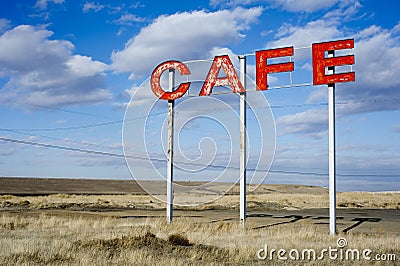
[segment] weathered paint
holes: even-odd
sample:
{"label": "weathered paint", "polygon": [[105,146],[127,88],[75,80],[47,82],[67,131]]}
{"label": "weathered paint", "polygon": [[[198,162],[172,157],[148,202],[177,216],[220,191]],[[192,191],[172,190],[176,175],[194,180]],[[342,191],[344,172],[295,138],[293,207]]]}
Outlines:
{"label": "weathered paint", "polygon": [[[330,234],[335,236],[336,232],[336,149],[335,112],[335,83],[331,84],[328,84],[328,149],[329,189],[329,222]],[[328,58],[333,58],[335,55],[335,50],[328,50]],[[331,66],[328,69],[328,75],[335,74],[335,67]]]}
{"label": "weathered paint", "polygon": [[[355,73],[353,72],[334,74],[325,74],[325,68],[345,65],[350,65],[354,64],[354,55],[341,56],[328,58],[325,58],[325,52],[343,49],[350,49],[354,47],[354,39],[344,40],[312,44],[312,51],[313,73],[313,85],[334,84],[334,83],[355,81]],[[206,96],[212,94],[212,89],[216,86],[231,86],[233,93],[241,93],[245,91],[243,85],[238,78],[237,74],[228,55],[223,55],[215,57],[199,94],[201,96]],[[268,65],[267,60],[271,58],[294,56],[294,47],[292,47],[256,51],[256,90],[268,90],[268,82],[267,77],[268,73],[287,72],[294,71],[294,62],[290,62]],[[189,88],[191,82],[181,83],[176,90],[167,92],[162,89],[160,83],[160,78],[163,72],[168,69],[177,69],[181,75],[190,75],[190,71],[187,65],[178,61],[167,61],[156,67],[152,74],[151,81],[151,87],[156,96],[165,100],[174,100],[183,96]],[[225,77],[218,77],[221,67],[225,74]]]}
{"label": "weathered paint", "polygon": [[[240,93],[240,101],[239,103],[240,109],[240,160],[239,166],[240,174],[239,172],[240,186],[240,220],[244,226],[246,219],[246,169],[247,168],[246,161],[247,157],[246,156],[247,151],[246,142],[247,137],[246,130],[246,98],[246,91]],[[246,88],[246,56],[239,57],[240,67],[240,80],[244,88]]]}
{"label": "weathered paint", "polygon": [[[171,224],[173,217],[173,193],[174,195],[173,187],[173,183],[174,179],[173,176],[173,172],[174,166],[173,168],[174,142],[174,110],[175,100],[169,100],[168,103],[168,140],[167,163],[167,209],[166,207],[167,222]],[[175,85],[175,72],[174,68],[170,68],[169,71],[168,82],[169,80],[168,91],[171,93]]]}
{"label": "weathered paint", "polygon": [[354,55],[341,56],[335,57],[325,58],[325,51],[331,51],[345,49],[350,49],[354,47],[354,39],[348,39],[350,40],[331,41],[333,42],[316,43],[312,45],[313,76],[313,84],[315,85],[332,84],[342,82],[348,82],[355,81],[355,73],[351,72],[336,74],[325,74],[325,67],[331,67],[345,65],[350,65],[354,64]]}
{"label": "weathered paint", "polygon": [[172,61],[167,61],[157,66],[154,70],[151,77],[151,88],[154,94],[161,99],[166,100],[174,100],[181,97],[186,93],[190,86],[190,82],[185,83],[181,83],[178,88],[174,91],[169,91],[167,92],[162,89],[160,83],[160,79],[163,72],[169,69],[177,69],[181,75],[190,75],[191,73],[188,67],[183,63],[178,61],[170,60]]}
{"label": "weathered paint", "polygon": [[[237,74],[231,61],[228,55],[224,55],[222,56],[218,56],[214,57],[214,59],[207,76],[200,92],[198,96],[207,96],[211,94],[214,86],[231,86],[233,93],[244,92],[243,86],[239,80]],[[227,77],[222,78],[218,78],[221,67]]]}
{"label": "weathered paint", "polygon": [[294,54],[294,47],[287,47],[285,48],[281,48],[266,50],[256,51],[256,80],[257,90],[268,90],[268,82],[267,77],[268,73],[289,72],[294,70],[294,62],[267,65],[267,59],[272,58],[291,56]]}

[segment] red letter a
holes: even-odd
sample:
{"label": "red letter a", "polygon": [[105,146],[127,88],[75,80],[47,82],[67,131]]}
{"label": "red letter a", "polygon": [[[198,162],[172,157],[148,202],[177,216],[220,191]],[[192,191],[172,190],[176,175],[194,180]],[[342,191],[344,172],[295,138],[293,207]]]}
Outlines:
{"label": "red letter a", "polygon": [[[216,56],[213,61],[206,79],[203,85],[199,95],[202,96],[206,96],[210,95],[214,86],[231,86],[233,92],[235,93],[240,92],[244,92],[244,88],[239,80],[236,72],[230,59],[228,55],[221,56]],[[218,78],[219,70],[220,72],[221,66],[226,76],[225,78]]]}

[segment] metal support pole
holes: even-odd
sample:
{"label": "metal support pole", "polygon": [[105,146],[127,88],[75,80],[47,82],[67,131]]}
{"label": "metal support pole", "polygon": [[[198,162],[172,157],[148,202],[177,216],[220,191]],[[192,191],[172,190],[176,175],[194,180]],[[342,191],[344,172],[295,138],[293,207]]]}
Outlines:
{"label": "metal support pole", "polygon": [[[328,103],[329,129],[329,218],[329,226],[331,235],[336,235],[336,165],[335,142],[335,84],[328,84]],[[328,74],[334,74],[334,67],[328,67]],[[328,51],[328,57],[334,57],[334,51]]]}
{"label": "metal support pole", "polygon": [[[173,159],[174,137],[174,100],[169,100],[168,103],[168,140],[167,163],[167,197],[166,202],[167,206],[166,210],[167,222],[171,224],[173,217]],[[175,69],[169,69],[169,91],[172,91],[174,86],[175,80]]]}
{"label": "metal support pole", "polygon": [[[245,92],[240,93],[240,221],[244,226],[246,218],[246,91]],[[239,56],[240,68],[240,80],[245,90],[246,90],[246,56]]]}

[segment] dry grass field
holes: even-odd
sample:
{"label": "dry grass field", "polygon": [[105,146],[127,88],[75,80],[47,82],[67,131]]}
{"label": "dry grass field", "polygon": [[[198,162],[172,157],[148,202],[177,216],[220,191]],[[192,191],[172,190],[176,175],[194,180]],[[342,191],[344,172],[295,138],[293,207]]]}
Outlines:
{"label": "dry grass field", "polygon": [[[18,196],[4,193],[0,197],[0,265],[110,265],[259,265],[268,264],[317,265],[398,265],[400,258],[400,194],[395,192],[387,193],[339,193],[337,197],[338,203],[338,236],[329,236],[327,215],[328,199],[327,191],[323,188],[285,185],[263,185],[248,196],[248,217],[244,227],[238,221],[238,197],[235,187],[231,193],[205,205],[188,207],[182,206],[175,208],[173,224],[168,224],[165,220],[165,208],[164,204],[147,195],[131,194],[83,195],[63,193],[35,196]],[[371,250],[370,259],[345,259],[344,254],[349,250]],[[319,260],[320,251],[330,247],[342,252],[342,258],[330,259],[327,253]],[[266,245],[270,249],[276,249],[271,258],[260,260],[256,253]],[[306,256],[302,261],[301,252],[305,249],[315,249],[316,259]],[[288,251],[298,249],[300,253],[299,261],[288,258]],[[287,249],[286,261],[277,259],[278,249]],[[338,248],[337,239],[344,236],[348,244],[342,249]],[[184,194],[185,199],[209,196],[198,194]],[[372,261],[377,254],[387,261]]]}

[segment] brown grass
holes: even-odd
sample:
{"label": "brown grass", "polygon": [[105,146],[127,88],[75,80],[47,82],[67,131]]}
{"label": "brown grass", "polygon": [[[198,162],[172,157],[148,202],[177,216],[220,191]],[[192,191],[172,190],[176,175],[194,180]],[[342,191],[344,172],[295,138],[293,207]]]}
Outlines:
{"label": "brown grass", "polygon": [[[15,213],[3,213],[0,219],[0,247],[0,261],[5,264],[24,264],[31,263],[36,264],[65,265],[70,264],[93,265],[115,264],[120,265],[153,265],[161,263],[165,265],[222,265],[228,263],[234,265],[255,264],[259,262],[255,253],[266,244],[275,248],[296,248],[300,249],[309,248],[321,249],[329,246],[336,247],[336,238],[325,234],[318,234],[317,226],[304,223],[284,225],[279,227],[262,230],[251,230],[252,224],[248,222],[246,229],[236,223],[221,222],[217,223],[197,223],[194,219],[184,218],[176,218],[172,224],[168,224],[161,218],[147,219],[143,221],[136,219],[124,219],[108,217],[74,216],[58,216],[41,214],[37,216],[22,215]],[[398,253],[400,249],[400,241],[398,236],[377,233],[373,235],[361,234],[349,234],[345,235],[350,247],[361,249],[370,248],[379,253]],[[312,261],[316,265],[325,265],[329,263],[340,265],[351,265],[355,262]]]}
{"label": "brown grass", "polygon": [[[155,210],[163,208],[164,204],[144,195],[78,195],[57,194],[48,196],[20,197],[9,195],[0,196],[0,263],[8,265],[20,264],[53,265],[104,265],[108,264],[125,265],[228,265],[247,265],[268,263],[257,259],[256,252],[267,244],[271,248],[299,249],[312,248],[319,250],[330,246],[336,247],[337,237],[346,237],[350,248],[362,249],[369,248],[376,253],[395,253],[399,256],[400,246],[399,235],[376,231],[367,232],[356,231],[329,237],[325,228],[305,220],[257,230],[253,230],[258,225],[255,218],[249,218],[244,229],[237,221],[222,221],[212,222],[208,219],[192,217],[176,217],[171,225],[165,222],[165,218],[154,217],[125,219],[114,214],[131,210]],[[294,190],[293,193],[255,193],[248,196],[248,207],[253,210],[271,210],[313,208],[328,207],[327,193],[300,193]],[[399,193],[338,193],[338,205],[343,207],[399,209]],[[212,210],[238,209],[238,195],[228,195],[215,202],[200,207],[192,207],[191,211],[207,209]],[[326,258],[324,261],[307,262],[312,265],[353,265],[355,261],[331,261]],[[298,261],[286,261],[295,265],[303,263]],[[396,265],[396,262],[386,262],[385,265]],[[281,264],[276,258],[271,264]],[[190,209],[181,206],[181,210]]]}
{"label": "brown grass", "polygon": [[[146,210],[163,209],[166,204],[148,195],[134,195],[130,194],[122,195],[86,195],[52,194],[45,196],[26,196],[0,195],[0,208],[41,209],[67,209],[78,210],[95,208],[112,209],[131,209]],[[247,207],[256,210],[271,210],[294,209],[317,208],[329,208],[328,192],[320,193],[301,193],[301,191],[294,191],[291,193],[271,193],[265,194],[259,193],[250,193],[247,197]],[[377,193],[369,192],[343,192],[337,194],[337,206],[340,208],[360,208],[383,209],[400,209],[400,192]],[[175,206],[176,209],[185,210],[214,210],[239,209],[238,195],[226,195],[214,201],[203,205],[195,206]],[[214,197],[206,195],[189,195],[179,195],[184,201],[191,202],[196,202],[198,197]]]}

